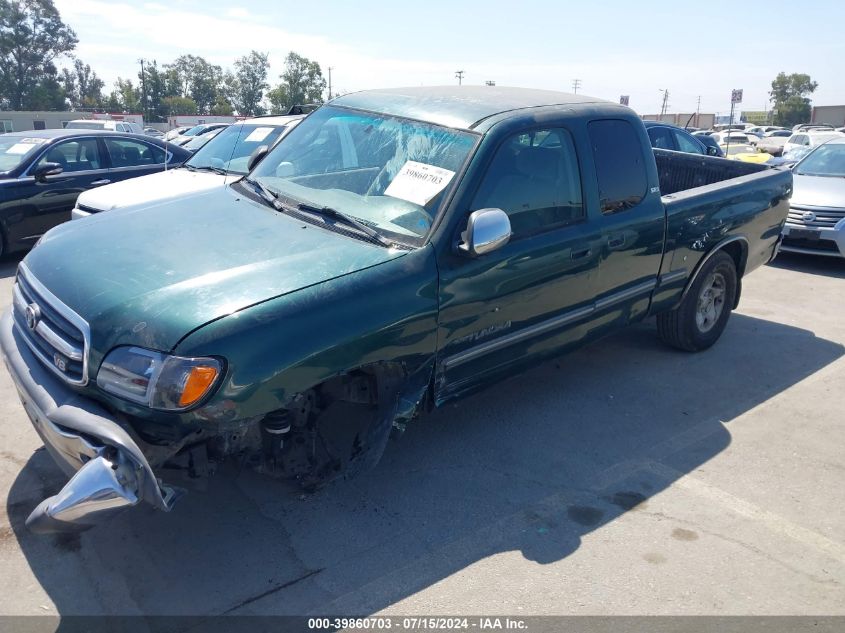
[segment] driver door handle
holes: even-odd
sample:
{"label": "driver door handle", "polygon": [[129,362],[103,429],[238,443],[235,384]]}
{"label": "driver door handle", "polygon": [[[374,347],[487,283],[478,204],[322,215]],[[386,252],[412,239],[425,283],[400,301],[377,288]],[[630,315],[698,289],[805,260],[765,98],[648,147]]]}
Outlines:
{"label": "driver door handle", "polygon": [[90,183],[91,186],[99,186],[109,184],[111,181],[108,179],[99,179],[101,180],[97,180]]}

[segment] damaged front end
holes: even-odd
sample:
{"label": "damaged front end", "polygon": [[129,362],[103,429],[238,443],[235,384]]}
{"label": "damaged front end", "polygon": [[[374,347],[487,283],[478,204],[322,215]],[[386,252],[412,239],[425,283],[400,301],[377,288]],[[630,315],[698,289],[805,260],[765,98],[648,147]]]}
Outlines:
{"label": "damaged front end", "polygon": [[401,363],[389,362],[371,364],[327,379],[312,388],[293,396],[285,406],[258,419],[248,420],[215,432],[207,444],[212,461],[219,462],[234,458],[266,475],[295,481],[306,491],[311,491],[340,476],[350,477],[374,467],[383,454],[392,430],[400,431],[421,409],[428,391],[433,370],[433,360],[409,374]]}
{"label": "damaged front end", "polygon": [[177,496],[177,490],[160,482],[138,444],[107,410],[94,401],[80,396],[60,382],[37,361],[15,328],[11,313],[5,313],[0,324],[0,344],[5,362],[30,420],[55,461],[71,478],[59,493],[41,502],[30,515],[26,523],[33,532],[44,533],[84,530],[124,509],[143,501],[161,510],[170,511]]}
{"label": "damaged front end", "polygon": [[121,418],[97,402],[70,389],[38,362],[18,331],[9,312],[0,321],[0,348],[27,414],[55,462],[71,478],[60,492],[42,501],[31,513],[25,524],[34,533],[82,531],[142,502],[168,512],[183,490],[160,480],[153,469],[185,471],[191,479],[208,474],[213,464],[232,459],[273,477],[295,480],[307,492],[341,476],[351,476],[376,466],[383,453],[392,429],[399,430],[424,407],[433,373],[433,359],[410,372],[400,362],[377,363],[331,377],[310,389],[292,396],[284,407],[262,416],[236,420],[207,420],[202,430],[166,444],[148,444]]}

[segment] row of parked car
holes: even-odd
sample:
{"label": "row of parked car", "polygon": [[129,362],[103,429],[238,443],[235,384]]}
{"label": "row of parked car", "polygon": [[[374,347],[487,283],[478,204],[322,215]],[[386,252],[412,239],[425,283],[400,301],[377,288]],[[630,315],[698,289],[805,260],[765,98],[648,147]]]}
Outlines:
{"label": "row of parked car", "polygon": [[183,146],[189,151],[194,152],[200,148],[224,128],[231,124],[218,122],[176,127],[166,133],[152,127],[142,127],[137,123],[129,121],[104,120],[98,119],[80,119],[65,123],[64,129],[79,130],[92,130],[122,132],[137,134],[141,134]]}
{"label": "row of parked car", "polygon": [[791,130],[775,126],[754,126],[746,124],[721,125],[709,130],[688,129],[657,121],[645,121],[653,147],[691,153],[721,156],[750,163],[764,163],[770,166],[793,166],[811,150],[829,140],[845,135],[845,127],[836,129],[832,126],[813,124],[800,125]]}
{"label": "row of parked car", "polygon": [[775,126],[754,126],[747,124],[734,124],[729,126],[720,126],[720,130],[694,131],[694,135],[703,140],[709,138],[714,139],[721,147],[725,148],[729,157],[749,162],[765,163],[773,166],[794,164],[814,148],[829,140],[845,135],[845,127],[837,129],[830,125],[810,124],[797,125],[792,129]]}
{"label": "row of parked car", "polygon": [[176,143],[146,135],[92,128],[67,127],[63,129],[15,132],[0,135],[0,253],[29,249],[48,229],[71,218],[130,204],[136,204],[158,197],[165,198],[229,182],[247,173],[252,155],[260,157],[301,119],[302,115],[263,117],[245,120],[236,124],[216,127],[206,137],[200,154]]}

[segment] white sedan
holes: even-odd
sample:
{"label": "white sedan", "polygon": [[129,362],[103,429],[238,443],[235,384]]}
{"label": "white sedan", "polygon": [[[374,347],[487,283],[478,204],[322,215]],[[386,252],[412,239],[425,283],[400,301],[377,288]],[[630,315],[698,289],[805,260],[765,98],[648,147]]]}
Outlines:
{"label": "white sedan", "polygon": [[806,131],[796,133],[789,137],[784,145],[784,153],[797,148],[802,147],[810,149],[814,148],[832,139],[845,136],[842,132],[832,131]]}

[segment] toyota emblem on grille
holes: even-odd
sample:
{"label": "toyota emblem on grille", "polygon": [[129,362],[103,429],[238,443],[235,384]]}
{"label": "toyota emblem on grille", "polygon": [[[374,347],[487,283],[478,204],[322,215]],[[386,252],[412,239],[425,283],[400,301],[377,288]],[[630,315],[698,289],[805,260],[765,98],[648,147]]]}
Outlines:
{"label": "toyota emblem on grille", "polygon": [[34,303],[28,304],[25,309],[25,317],[27,325],[30,330],[35,330],[36,327],[41,317],[40,309],[38,305]]}
{"label": "toyota emblem on grille", "polygon": [[805,211],[802,215],[802,220],[807,223],[812,222],[817,219],[816,218],[816,214],[811,211]]}

